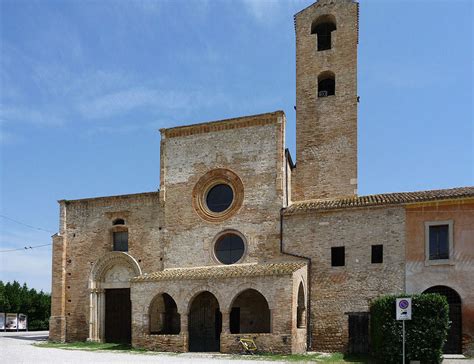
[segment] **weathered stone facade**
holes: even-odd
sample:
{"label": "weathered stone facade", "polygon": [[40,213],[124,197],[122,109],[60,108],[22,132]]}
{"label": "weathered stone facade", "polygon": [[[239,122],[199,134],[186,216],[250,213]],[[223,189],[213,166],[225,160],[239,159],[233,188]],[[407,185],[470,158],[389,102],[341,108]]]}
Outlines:
{"label": "weathered stone facade", "polygon": [[[472,259],[472,214],[457,202],[474,200],[474,188],[374,195],[357,197],[357,118],[356,65],[358,30],[358,4],[349,0],[321,0],[295,15],[297,53],[297,167],[285,147],[285,114],[281,111],[161,130],[160,191],[154,192],[60,202],[60,230],[53,238],[52,309],[49,338],[60,341],[82,340],[130,342],[133,346],[162,351],[203,351],[240,352],[244,349],[238,339],[252,339],[261,351],[299,353],[311,350],[360,352],[368,349],[369,302],[381,295],[425,290],[424,281],[455,286],[464,302],[463,313],[468,319],[473,312],[472,283],[467,278],[469,267],[463,259]],[[455,232],[454,252],[463,258],[450,260],[450,267],[427,267],[412,271],[412,261],[419,259],[420,227],[425,219],[438,220],[445,217],[440,211],[419,210],[419,203],[440,204],[450,200],[460,210],[446,217],[464,228]],[[472,325],[463,324],[466,351],[472,344]],[[383,253],[374,261],[373,245]],[[367,331],[354,332],[352,321]],[[318,78],[321,74],[329,77],[322,84]],[[321,95],[318,87],[328,87]],[[460,284],[450,283],[448,276]]]}

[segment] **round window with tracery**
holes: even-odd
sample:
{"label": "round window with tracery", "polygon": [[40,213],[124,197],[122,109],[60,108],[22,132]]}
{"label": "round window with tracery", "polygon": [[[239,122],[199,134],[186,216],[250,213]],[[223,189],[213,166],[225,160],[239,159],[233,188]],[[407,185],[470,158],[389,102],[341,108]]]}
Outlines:
{"label": "round window with tracery", "polygon": [[218,238],[215,244],[214,251],[216,257],[218,261],[224,264],[233,264],[237,262],[241,259],[244,254],[245,249],[245,245],[242,237],[236,234],[232,233],[226,233]]}

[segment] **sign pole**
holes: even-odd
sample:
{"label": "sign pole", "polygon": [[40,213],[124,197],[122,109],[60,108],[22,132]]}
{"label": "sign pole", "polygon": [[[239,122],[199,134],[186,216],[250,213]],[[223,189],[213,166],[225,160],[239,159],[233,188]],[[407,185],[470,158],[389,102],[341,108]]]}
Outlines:
{"label": "sign pole", "polygon": [[403,364],[405,364],[405,320],[402,320],[402,324],[403,340]]}
{"label": "sign pole", "polygon": [[405,364],[405,320],[412,320],[412,299],[409,297],[405,298],[396,298],[396,320],[402,320],[402,357],[403,355],[402,363]]}

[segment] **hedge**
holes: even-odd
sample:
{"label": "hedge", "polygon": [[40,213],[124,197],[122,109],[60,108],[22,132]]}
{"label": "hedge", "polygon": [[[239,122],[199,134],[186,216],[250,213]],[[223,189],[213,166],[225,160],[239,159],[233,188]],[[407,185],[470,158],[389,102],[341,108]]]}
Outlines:
{"label": "hedge", "polygon": [[373,355],[378,363],[397,364],[402,362],[402,321],[396,321],[396,298],[407,297],[412,297],[412,320],[405,321],[406,355],[406,362],[419,360],[422,364],[441,363],[442,359],[442,349],[447,336],[449,325],[449,307],[446,297],[436,294],[418,294],[420,295],[382,296],[371,303],[371,343]]}

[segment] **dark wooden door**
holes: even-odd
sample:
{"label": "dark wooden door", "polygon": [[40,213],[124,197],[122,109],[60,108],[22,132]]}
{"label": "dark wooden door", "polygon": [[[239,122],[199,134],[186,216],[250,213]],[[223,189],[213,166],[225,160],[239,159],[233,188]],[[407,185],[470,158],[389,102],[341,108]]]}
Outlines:
{"label": "dark wooden door", "polygon": [[216,352],[220,351],[221,314],[216,300],[214,296],[208,292],[205,292],[197,296],[192,305],[189,316],[189,351],[196,352]]}
{"label": "dark wooden door", "polygon": [[355,313],[353,314],[349,314],[349,352],[355,354],[367,354],[369,351],[369,313]]}
{"label": "dark wooden door", "polygon": [[131,312],[130,289],[107,289],[105,292],[105,341],[111,343],[131,343]]}
{"label": "dark wooden door", "polygon": [[458,354],[462,353],[462,328],[461,319],[462,315],[461,310],[461,303],[449,303],[449,313],[450,327],[448,331],[448,335],[443,349],[443,353],[448,354]]}

